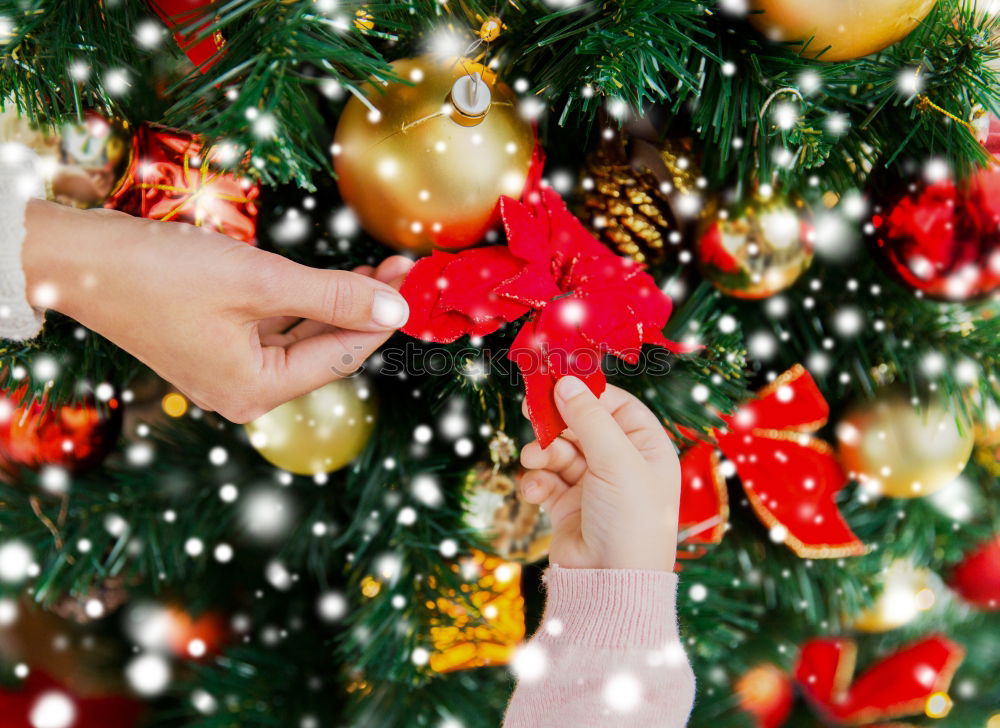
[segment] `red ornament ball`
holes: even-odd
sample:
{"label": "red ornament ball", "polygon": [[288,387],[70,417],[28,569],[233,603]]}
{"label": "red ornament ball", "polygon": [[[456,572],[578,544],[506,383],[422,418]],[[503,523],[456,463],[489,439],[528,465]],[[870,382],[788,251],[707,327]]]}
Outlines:
{"label": "red ornament ball", "polygon": [[757,728],[777,728],[784,724],[791,711],[794,696],[792,682],[789,676],[773,664],[761,664],[752,668],[739,678],[734,685],[741,709],[754,717]]}
{"label": "red ornament ball", "polygon": [[0,463],[19,467],[38,468],[49,465],[62,467],[77,472],[93,467],[100,463],[113,448],[121,431],[122,419],[122,405],[116,397],[99,404],[90,399],[74,404],[48,406],[44,400],[18,404],[23,398],[24,388],[11,393],[0,393]]}
{"label": "red ornament ball", "polygon": [[951,587],[966,600],[986,610],[1000,610],[1000,534],[992,540],[983,544],[966,556],[962,562],[954,569],[950,583]]}
{"label": "red ornament ball", "polygon": [[1000,287],[1000,170],[992,168],[979,171],[959,185],[949,179],[913,186],[877,210],[872,219],[874,245],[883,264],[909,288],[936,299],[966,301],[987,295]]}

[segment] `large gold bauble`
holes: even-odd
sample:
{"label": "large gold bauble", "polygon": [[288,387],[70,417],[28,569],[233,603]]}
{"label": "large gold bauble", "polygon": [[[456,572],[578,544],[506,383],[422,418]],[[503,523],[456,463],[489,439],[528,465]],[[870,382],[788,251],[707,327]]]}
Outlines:
{"label": "large gold bauble", "polygon": [[313,475],[332,472],[348,464],[363,451],[374,429],[377,408],[374,394],[364,380],[354,377],[336,381],[286,403],[245,425],[251,444],[267,460],[279,468],[302,475]]}
{"label": "large gold bauble", "polygon": [[954,410],[939,399],[933,399],[918,410],[903,393],[896,390],[885,390],[873,400],[859,405],[846,413],[836,427],[841,462],[845,469],[868,489],[885,496],[900,498],[913,498],[927,496],[939,490],[956,478],[966,466],[973,448],[974,440],[972,428],[966,424],[960,429]]}
{"label": "large gold bauble", "polygon": [[24,144],[37,154],[41,163],[41,170],[50,189],[50,198],[62,204],[83,208],[102,206],[125,175],[132,147],[132,139],[126,122],[116,119],[110,121],[94,112],[87,112],[82,124],[70,123],[64,124],[57,134],[51,134],[32,126],[26,118],[20,116],[12,102],[8,102],[7,108],[0,113],[0,141]]}
{"label": "large gold bauble", "polygon": [[[531,125],[520,115],[515,94],[486,67],[463,59],[439,60],[423,57],[394,61],[393,72],[410,83],[367,84],[362,90],[375,112],[354,96],[343,109],[335,134],[334,165],[341,194],[368,233],[396,250],[426,253],[433,247],[460,248],[477,243],[498,220],[498,202],[501,194],[519,198],[527,177],[534,141]],[[491,103],[485,113],[473,118],[460,113],[449,97],[457,78],[479,72],[490,93]]]}
{"label": "large gold bauble", "polygon": [[705,277],[725,294],[742,299],[764,299],[789,287],[808,269],[813,259],[813,229],[803,212],[785,200],[765,200],[759,198],[752,200],[739,214],[729,216],[709,215],[698,238],[696,256],[699,268]]}
{"label": "large gold bauble", "polygon": [[840,61],[862,57],[878,51],[902,39],[918,26],[933,8],[936,0],[826,0],[822,2],[807,2],[803,0],[754,0],[751,7],[759,12],[749,14],[750,22],[770,39],[779,42],[810,42],[804,55],[826,61]]}
{"label": "large gold bauble", "polygon": [[922,612],[932,607],[936,599],[936,594],[931,584],[930,573],[927,569],[917,568],[904,558],[889,564],[882,577],[882,590],[876,598],[874,604],[860,613],[850,624],[855,630],[867,633],[882,633],[905,626],[914,620]]}

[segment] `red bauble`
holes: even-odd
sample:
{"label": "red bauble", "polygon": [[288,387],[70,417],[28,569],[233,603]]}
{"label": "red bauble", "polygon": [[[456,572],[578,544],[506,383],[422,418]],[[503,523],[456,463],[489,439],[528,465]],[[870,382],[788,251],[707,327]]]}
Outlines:
{"label": "red bauble", "polygon": [[966,600],[984,609],[991,610],[1000,610],[1000,535],[968,554],[965,558],[953,571],[950,585]]}
{"label": "red bauble", "polygon": [[44,401],[34,401],[29,404],[16,405],[22,398],[23,389],[13,393],[0,393],[0,463],[21,467],[37,468],[48,465],[58,466],[74,471],[85,470],[100,463],[114,447],[120,434],[122,421],[122,404],[115,398],[100,404],[87,400],[76,404],[47,406]]}
{"label": "red bauble", "polygon": [[948,179],[930,184],[911,186],[907,191],[876,210],[872,220],[874,243],[884,265],[907,286],[928,296],[944,300],[965,301],[986,295],[1000,287],[1000,170],[992,167],[978,172],[959,185]]}
{"label": "red bauble", "polygon": [[749,670],[735,682],[734,688],[739,698],[740,708],[754,717],[757,728],[778,728],[783,725],[791,711],[794,695],[791,678],[777,667],[771,664],[761,664]]}

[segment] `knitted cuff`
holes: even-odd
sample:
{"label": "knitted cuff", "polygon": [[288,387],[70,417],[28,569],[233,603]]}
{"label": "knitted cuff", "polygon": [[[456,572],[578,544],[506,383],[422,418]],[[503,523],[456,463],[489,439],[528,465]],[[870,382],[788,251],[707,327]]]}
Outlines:
{"label": "knitted cuff", "polygon": [[676,592],[679,579],[675,573],[663,571],[563,568],[550,564],[543,578],[547,586],[546,611],[539,635],[549,635],[563,642],[602,647],[647,647],[655,649],[679,641],[676,613]]}
{"label": "knitted cuff", "polygon": [[27,299],[21,252],[25,235],[24,218],[28,198],[43,196],[44,188],[41,177],[36,170],[37,157],[31,150],[20,144],[3,142],[0,146],[0,338],[23,340],[32,338],[40,332],[45,312],[32,308]]}

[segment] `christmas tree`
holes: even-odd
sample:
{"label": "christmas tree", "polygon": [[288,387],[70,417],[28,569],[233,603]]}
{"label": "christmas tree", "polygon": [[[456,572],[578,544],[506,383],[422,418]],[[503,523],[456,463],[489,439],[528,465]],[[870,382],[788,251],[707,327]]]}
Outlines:
{"label": "christmas tree", "polygon": [[[527,0],[488,4],[477,0],[101,0],[0,0],[0,138],[25,143],[82,184],[49,190],[57,201],[206,226],[314,267],[346,269],[405,252],[419,261],[404,286],[412,318],[362,370],[240,426],[202,410],[122,350],[68,318],[49,312],[42,337],[0,350],[0,726],[498,726],[518,668],[518,646],[539,624],[547,516],[517,496],[518,448],[562,428],[550,404],[552,377],[524,367],[538,337],[587,352],[586,381],[598,391],[606,379],[638,395],[662,420],[682,455],[679,619],[699,687],[690,726],[930,725],[1000,727],[1000,96],[1000,23],[987,3],[955,0],[800,3],[789,0]],[[533,264],[564,272],[532,280]]]}

